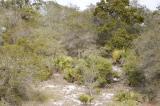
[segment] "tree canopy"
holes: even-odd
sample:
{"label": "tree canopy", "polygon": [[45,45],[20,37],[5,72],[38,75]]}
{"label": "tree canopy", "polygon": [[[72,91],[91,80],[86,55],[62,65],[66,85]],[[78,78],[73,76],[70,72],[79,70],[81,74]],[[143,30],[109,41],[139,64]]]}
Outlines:
{"label": "tree canopy", "polygon": [[[144,19],[143,18],[140,14],[139,10],[131,5],[130,4],[129,0],[101,0],[101,2],[97,3],[97,7],[96,7],[94,12],[95,20],[94,18],[96,25],[97,23],[98,28],[98,32],[99,32],[98,36],[99,36],[98,42],[103,45],[111,41],[113,48],[116,47],[112,41],[115,41],[111,38],[114,36],[114,39],[120,35],[117,32],[115,36],[115,32],[116,32],[121,29],[121,30],[125,30],[128,34],[128,37],[133,40],[134,36],[138,34],[139,34],[139,29],[134,26],[141,24],[142,23]],[[129,45],[121,44],[121,47],[118,49],[125,48],[126,48],[131,45]],[[124,43],[123,40],[122,43]]]}

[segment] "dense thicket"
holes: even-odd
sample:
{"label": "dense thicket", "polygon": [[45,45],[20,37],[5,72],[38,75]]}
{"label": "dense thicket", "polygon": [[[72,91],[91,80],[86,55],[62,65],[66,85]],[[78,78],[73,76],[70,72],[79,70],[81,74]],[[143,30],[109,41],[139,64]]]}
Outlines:
{"label": "dense thicket", "polygon": [[125,70],[127,75],[129,84],[136,87],[142,87],[141,91],[146,94],[148,95],[148,99],[152,101],[155,97],[159,97],[159,90],[158,90],[160,86],[159,85],[160,78],[159,71],[160,73],[159,61],[160,57],[159,56],[160,49],[159,48],[159,20],[159,11],[152,12],[146,11],[145,12],[145,16],[146,16],[144,25],[143,32],[137,39],[135,39],[133,44],[134,46],[133,51],[129,53],[129,54],[127,57],[126,62],[124,66],[124,70]]}
{"label": "dense thicket", "polygon": [[160,63],[159,65],[160,57],[159,53],[160,51],[160,35],[159,37],[160,29],[159,25],[160,19],[159,21],[160,17],[159,12],[158,10],[156,14],[156,12],[152,14],[152,19],[150,21],[152,24],[146,28],[148,29],[143,33],[141,37],[138,38],[135,42],[135,47],[136,45],[135,51],[136,51],[138,56],[140,59],[139,66],[138,64],[138,69],[142,71],[145,77],[146,82],[146,86],[145,88],[152,96],[151,95],[150,99],[153,99],[154,96],[159,96],[159,94],[160,94],[158,89],[160,88],[159,81],[160,83]]}
{"label": "dense thicket", "polygon": [[[0,13],[1,20],[0,23],[1,31],[0,36],[1,40],[0,53],[0,73],[1,71],[0,79],[1,83],[0,88],[0,99],[2,102],[9,103],[12,105],[20,105],[22,101],[35,100],[40,100],[36,99],[35,95],[39,95],[32,89],[32,83],[39,81],[47,80],[51,76],[54,71],[58,70],[65,74],[64,78],[70,82],[78,81],[79,83],[83,82],[82,73],[79,72],[79,69],[76,69],[74,65],[76,59],[72,59],[73,58],[81,58],[86,56],[96,50],[95,54],[98,54],[95,43],[96,35],[94,24],[92,22],[92,10],[87,10],[83,12],[78,12],[76,8],[71,8],[60,6],[59,4],[52,2],[38,4],[39,2],[32,4],[24,0],[20,1],[16,1],[11,1],[1,2],[2,8],[1,6]],[[70,64],[68,58],[71,58],[71,61],[74,60]],[[69,66],[65,66],[65,62],[67,62]],[[77,65],[80,64],[76,62]]]}
{"label": "dense thicket", "polygon": [[[62,6],[54,2],[43,2],[40,0],[35,0],[35,3],[31,4],[29,0],[6,0],[8,1],[1,0],[0,5],[0,74],[0,105],[6,103],[13,106],[22,105],[23,101],[37,100],[42,101],[42,95],[34,90],[34,84],[40,81],[49,80],[54,72],[59,72],[64,78],[66,80],[71,83],[84,84],[89,89],[89,95],[83,95],[79,98],[85,102],[84,98],[93,99],[92,97],[93,89],[98,88],[104,88],[108,84],[114,83],[115,79],[124,80],[128,85],[126,86],[134,87],[143,93],[151,101],[159,97],[160,69],[160,35],[159,37],[160,30],[159,26],[160,22],[159,10],[152,12],[135,4],[130,3],[129,0],[101,0],[96,7],[91,7],[83,11],[78,11],[77,7],[68,7]],[[134,94],[129,92],[125,93],[123,92],[117,96],[119,96],[119,101],[125,99],[138,101]],[[122,73],[112,72],[113,65],[122,66],[124,71]]]}

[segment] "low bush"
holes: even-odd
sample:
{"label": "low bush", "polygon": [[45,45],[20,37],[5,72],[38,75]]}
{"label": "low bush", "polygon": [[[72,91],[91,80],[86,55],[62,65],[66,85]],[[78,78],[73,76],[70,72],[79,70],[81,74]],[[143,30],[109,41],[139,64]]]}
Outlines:
{"label": "low bush", "polygon": [[120,102],[116,101],[112,102],[107,105],[109,106],[139,106],[139,103],[136,101],[132,100],[129,100],[127,101]]}
{"label": "low bush", "polygon": [[[112,78],[113,73],[112,70],[112,65],[110,61],[105,58],[99,56],[93,55],[91,55],[87,57],[87,59],[86,57],[82,63],[83,63],[83,64],[81,68],[82,72],[86,75],[83,76],[87,76],[83,79],[85,80],[89,80],[90,83],[94,83],[94,82],[98,83],[95,85],[103,88],[106,83],[110,83]],[[88,74],[85,73],[89,72],[88,73]],[[88,72],[85,72],[86,71]],[[88,75],[89,74],[91,75]]]}
{"label": "low bush", "polygon": [[121,102],[131,100],[138,101],[139,97],[137,93],[130,91],[119,91],[117,95],[115,97],[116,100]]}
{"label": "low bush", "polygon": [[101,89],[99,88],[95,88],[95,92],[96,94],[100,94],[101,93]]}
{"label": "low bush", "polygon": [[142,73],[143,72],[137,71],[129,71],[125,74],[127,75],[128,84],[131,86],[135,87],[140,86],[144,86],[144,84],[142,83],[144,79],[144,77]]}
{"label": "low bush", "polygon": [[108,83],[110,83],[112,79],[113,75],[112,69],[112,65],[110,61],[105,58],[101,57],[97,57],[96,64],[96,66],[98,70],[99,74],[98,78],[100,82],[99,83],[103,85],[105,82]]}
{"label": "low bush", "polygon": [[72,82],[73,83],[76,79],[76,71],[72,69],[66,69],[64,72],[64,79],[68,81],[68,82]]}
{"label": "low bush", "polygon": [[83,103],[86,104],[91,103],[94,98],[91,96],[87,94],[82,94],[79,96],[79,100]]}
{"label": "low bush", "polygon": [[97,82],[98,82],[96,86],[99,87],[105,87],[106,83],[107,83],[106,79],[105,79],[102,77],[98,77]]}
{"label": "low bush", "polygon": [[113,64],[114,63],[120,63],[120,59],[122,58],[124,51],[123,50],[119,50],[115,49],[112,53]]}
{"label": "low bush", "polygon": [[5,45],[1,47],[0,48],[0,83],[0,99],[4,99],[7,103],[11,103],[13,106],[16,105],[21,105],[22,102],[25,101],[33,99],[30,95],[29,97],[30,92],[34,92],[33,89],[30,89],[30,86],[32,86],[33,82],[38,79],[38,81],[46,80],[51,74],[51,72],[45,64],[43,60],[44,60],[44,58],[30,51],[25,51],[23,47],[23,46],[18,45],[15,44],[11,45]]}
{"label": "low bush", "polygon": [[77,70],[74,68],[67,68],[69,69],[65,69],[64,72],[64,79],[68,81],[69,82],[73,82],[71,83],[76,82],[78,84],[82,84],[83,82],[82,78],[82,74],[79,73],[79,70]]}
{"label": "low bush", "polygon": [[112,65],[110,61],[105,58],[99,56],[93,55],[89,55],[89,56],[82,59],[76,60],[71,57],[65,56],[61,56],[54,61],[54,62],[56,69],[63,73],[64,73],[64,79],[65,79],[70,82],[75,82],[88,84],[91,83],[98,82],[97,86],[98,85],[100,87],[104,87],[106,83],[110,83],[115,74],[112,71]]}
{"label": "low bush", "polygon": [[60,56],[56,58],[54,62],[55,68],[56,66],[57,71],[64,71],[65,69],[72,68],[73,61],[72,57],[66,56]]}
{"label": "low bush", "polygon": [[36,74],[36,78],[41,81],[43,81],[49,79],[52,74],[52,71],[47,69],[43,69],[45,70],[39,70]]}

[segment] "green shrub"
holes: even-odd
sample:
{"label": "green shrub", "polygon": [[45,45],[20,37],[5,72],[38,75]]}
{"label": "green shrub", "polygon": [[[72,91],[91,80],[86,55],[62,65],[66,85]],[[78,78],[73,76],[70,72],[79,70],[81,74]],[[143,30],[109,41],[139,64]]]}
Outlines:
{"label": "green shrub", "polygon": [[52,71],[45,69],[43,70],[39,70],[36,74],[37,79],[41,80],[42,81],[49,79],[49,78],[52,74]]}
{"label": "green shrub", "polygon": [[[89,83],[94,83],[94,82],[98,83],[96,85],[100,87],[100,86],[103,87],[106,83],[110,83],[113,76],[112,67],[112,65],[110,61],[105,58],[98,56],[94,55],[90,55],[81,62],[82,64],[81,63],[80,67],[81,65],[80,70],[82,70],[83,74],[86,74],[83,76],[85,76],[84,80],[86,80],[86,79],[90,81]],[[90,75],[87,74],[91,73],[90,74]]]}
{"label": "green shrub", "polygon": [[80,66],[80,62],[78,61],[73,60],[73,58],[68,56],[61,56],[57,58],[54,62],[56,69],[57,70],[63,73],[64,75],[64,79],[68,81],[69,82],[75,82],[75,81],[80,84],[83,82],[82,79],[82,74]]}
{"label": "green shrub", "polygon": [[[159,23],[157,23],[160,19],[160,15],[156,14],[158,15],[153,14],[155,15],[149,15],[156,17],[154,18],[149,18],[148,22],[150,22],[150,27],[148,27],[142,35],[134,42],[135,46],[135,50],[139,57],[139,65],[138,69],[142,72],[145,77],[145,81],[140,84],[145,85],[142,90],[143,93],[148,95],[148,98],[150,102],[154,101],[154,99],[159,99],[160,95],[160,60],[160,40],[159,32],[160,34],[159,25],[160,27]],[[159,12],[158,10],[157,12]]]}
{"label": "green shrub", "polygon": [[142,83],[144,79],[143,73],[142,75],[142,72],[138,71],[131,71],[127,73],[126,72],[128,80],[128,84],[131,86],[135,86],[133,87],[137,86],[141,86],[145,84]]}
{"label": "green shrub", "polygon": [[109,40],[109,45],[110,45],[112,49],[126,49],[131,47],[133,39],[135,39],[133,38],[137,36],[128,33],[126,29],[125,29],[120,28],[118,29],[114,32],[112,37],[110,41]]}
{"label": "green shrub", "polygon": [[112,50],[110,46],[107,44],[105,46],[100,48],[99,51],[100,51],[100,55],[104,57],[110,57],[111,55]]}
{"label": "green shrub", "polygon": [[102,77],[98,77],[97,82],[98,82],[97,86],[100,87],[104,87],[105,86],[107,82],[106,79],[105,79]]}
{"label": "green shrub", "polygon": [[82,82],[82,75],[78,72],[79,71],[74,68],[68,68],[70,69],[65,69],[64,72],[64,79],[68,81],[69,82],[73,82],[71,83],[75,82],[79,84],[83,83]]}
{"label": "green shrub", "polygon": [[119,101],[114,101],[108,104],[108,106],[139,106],[139,103],[137,101],[131,100],[127,100],[129,101],[117,102]]}
{"label": "green shrub", "polygon": [[101,92],[101,89],[96,87],[95,89],[95,93],[98,94],[102,93]]}
{"label": "green shrub", "polygon": [[76,78],[76,74],[75,70],[70,69],[66,69],[64,72],[64,79],[70,82],[74,82]]}
{"label": "green shrub", "polygon": [[87,103],[91,103],[94,98],[91,96],[87,94],[81,94],[79,97],[79,99],[82,103],[87,104]]}
{"label": "green shrub", "polygon": [[32,89],[31,88],[29,92],[28,90],[30,87],[28,86],[33,84],[32,83],[35,79],[39,81],[40,80],[46,80],[51,74],[51,70],[50,72],[46,65],[45,65],[43,60],[44,58],[32,52],[27,51],[27,53],[21,45],[17,45],[15,44],[13,45],[5,45],[1,47],[0,48],[0,81],[4,82],[1,84],[0,91],[0,99],[4,98],[5,101],[12,104],[13,105],[21,105],[22,101],[30,100],[31,99],[28,95],[30,91],[31,92]]}
{"label": "green shrub", "polygon": [[[100,78],[100,77],[104,80],[106,80],[107,83],[110,83],[111,82],[112,74],[113,76],[112,69],[112,65],[110,61],[105,58],[101,57],[97,57],[96,64],[96,66],[98,70],[99,74],[98,78]],[[105,81],[100,80],[103,82],[105,82]]]}
{"label": "green shrub", "polygon": [[121,102],[131,100],[138,101],[139,99],[139,95],[137,93],[130,91],[119,91],[117,95],[115,97],[116,100]]}
{"label": "green shrub", "polygon": [[120,62],[121,57],[123,56],[124,51],[122,50],[115,49],[112,53],[112,58],[114,63]]}
{"label": "green shrub", "polygon": [[73,61],[72,57],[66,56],[60,56],[56,58],[54,62],[55,67],[60,71],[64,71],[66,69],[72,68]]}
{"label": "green shrub", "polygon": [[124,69],[127,80],[127,83],[131,86],[139,86],[144,84],[142,83],[144,80],[145,79],[143,74],[142,71],[141,72],[138,68],[139,63],[138,58],[134,53],[133,51],[129,51],[127,55],[126,56],[125,63],[123,69]]}
{"label": "green shrub", "polygon": [[37,22],[37,18],[41,15],[39,13],[32,8],[26,7],[20,10],[21,15],[20,13],[22,19],[31,24],[32,26],[37,24],[38,20]]}

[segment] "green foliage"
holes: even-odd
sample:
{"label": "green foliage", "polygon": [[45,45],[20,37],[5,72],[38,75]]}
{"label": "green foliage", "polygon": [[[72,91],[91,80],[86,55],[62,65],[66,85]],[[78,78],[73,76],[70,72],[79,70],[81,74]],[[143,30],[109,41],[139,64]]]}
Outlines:
{"label": "green foliage", "polygon": [[[80,59],[77,61],[75,61],[77,60],[67,56],[61,56],[54,61],[54,62],[56,69],[63,73],[64,73],[64,77],[67,81],[72,82],[78,81],[80,83],[84,82],[83,83],[87,84],[96,82],[96,78],[100,85],[101,86],[111,82],[111,78],[113,77],[114,73],[112,72],[111,63],[110,61],[105,58],[98,56],[91,55],[84,59]],[[82,80],[83,77],[83,82]],[[103,78],[103,83],[102,81]]]}
{"label": "green foliage", "polygon": [[120,62],[120,60],[123,56],[125,52],[126,51],[122,50],[115,49],[112,53],[112,58],[114,63]]}
{"label": "green foliage", "polygon": [[42,57],[38,55],[33,52],[29,51],[25,51],[25,49],[22,45],[18,45],[14,44],[16,45],[5,45],[1,47],[0,48],[0,71],[1,75],[0,76],[0,80],[3,82],[0,89],[2,93],[0,95],[1,98],[5,98],[5,101],[16,105],[21,104],[22,101],[27,100],[30,98],[27,96],[29,92],[25,91],[29,86],[25,83],[29,83],[26,81],[30,81],[31,82],[38,79],[39,80],[46,80],[51,75],[51,71],[49,71],[48,67],[47,69]]}
{"label": "green foliage", "polygon": [[[155,96],[159,96],[160,93],[159,93],[160,71],[160,54],[159,56],[160,50],[160,35],[159,37],[160,30],[159,23],[157,23],[159,19],[159,15],[158,14],[152,17],[156,17],[158,18],[154,18],[150,19],[152,25],[147,28],[147,31],[142,34],[135,42],[135,52],[136,50],[138,57],[139,55],[139,61],[140,63],[138,69],[142,72],[145,77],[145,83],[144,81],[145,86],[143,90],[143,92],[149,96],[151,102],[152,101],[157,97]],[[152,30],[150,29],[153,28]]]}
{"label": "green foliage", "polygon": [[111,16],[109,18],[111,17],[115,19],[118,19],[128,24],[140,23],[143,22],[143,17],[139,15],[137,9],[138,11],[138,9],[129,5],[129,0],[118,0],[114,1],[106,0],[106,3],[104,0],[100,0],[102,1],[96,5],[99,6],[96,9],[94,15],[99,15],[100,17],[100,18],[104,19],[109,17],[107,16]]}
{"label": "green foliage", "polygon": [[126,55],[126,60],[124,61],[126,61],[123,68],[125,72],[127,79],[128,84],[131,86],[143,86],[143,81],[144,83],[145,78],[143,74],[138,68],[139,63],[138,58],[132,50],[131,52],[127,52]]}
{"label": "green foliage", "polygon": [[[88,9],[84,12],[79,12],[75,9],[61,6],[53,2],[49,2],[43,5],[45,7],[41,7],[45,10],[46,14],[41,13],[43,16],[40,15],[41,11],[36,10],[35,6],[24,3],[24,0],[17,1],[12,4],[12,1],[6,1],[7,8],[3,7],[0,11],[0,18],[4,21],[0,21],[0,27],[3,26],[7,29],[2,35],[4,43],[0,48],[0,82],[4,82],[0,86],[0,98],[12,105],[21,105],[22,101],[30,100],[34,100],[43,101],[46,97],[39,92],[35,92],[26,84],[32,85],[31,81],[32,82],[43,81],[49,79],[52,73],[55,69],[63,74],[65,79],[70,82],[74,82],[83,83],[82,72],[77,67],[79,63],[71,56],[82,57],[82,54],[91,48],[92,49],[96,48],[95,43],[95,33],[94,26],[92,22],[92,14]],[[28,88],[31,90],[28,93]],[[92,50],[89,51],[92,52]],[[65,54],[68,53],[68,55]]]}
{"label": "green foliage", "polygon": [[105,58],[101,57],[97,57],[96,60],[97,58],[96,62],[96,66],[99,72],[99,76],[105,79],[107,83],[108,81],[108,84],[111,80],[112,76],[112,65],[110,61]]}
{"label": "green foliage", "polygon": [[105,87],[106,83],[108,83],[106,79],[103,77],[99,76],[97,80],[98,84],[96,85],[99,87]]}
{"label": "green foliage", "polygon": [[141,101],[142,103],[142,95],[138,93],[131,91],[119,91],[118,94],[116,94],[114,98],[115,98],[116,102],[115,100],[113,104],[112,102],[109,106],[118,106],[116,105],[121,106],[139,106],[140,104]]}
{"label": "green foliage", "polygon": [[92,16],[92,12],[87,10],[83,12],[79,12],[74,8],[63,7],[56,3],[52,2],[51,4],[51,2],[46,5],[47,11],[50,14],[46,14],[44,23],[48,25],[49,26],[47,27],[52,29],[50,31],[56,35],[52,35],[52,34],[49,36],[55,36],[53,37],[59,38],[59,40],[63,46],[69,56],[76,57],[82,57],[82,54],[86,51],[94,47],[94,49],[96,49],[95,46],[96,33],[94,24],[92,22],[93,17]]}
{"label": "green foliage", "polygon": [[37,11],[33,10],[33,8],[26,7],[22,9],[20,9],[21,18],[26,21],[32,24],[33,26],[33,22],[34,23],[38,20],[38,16],[40,16],[40,15]]}
{"label": "green foliage", "polygon": [[54,64],[56,68],[56,70],[62,73],[63,75],[64,73],[64,79],[68,81],[69,82],[74,82],[76,81],[78,83],[82,83],[82,79],[81,75],[83,75],[79,72],[81,71],[77,69],[79,68],[75,68],[78,67],[78,63],[75,62],[75,59],[71,58],[73,57],[65,56],[61,56],[59,57],[56,59],[55,58]]}
{"label": "green foliage", "polygon": [[136,93],[131,91],[119,91],[117,95],[115,97],[116,100],[121,102],[126,101],[133,100],[134,101],[138,101],[139,97],[140,96]]}
{"label": "green foliage", "polygon": [[72,82],[72,83],[76,81],[76,70],[70,69],[66,69],[64,72],[64,80],[65,78],[68,82]]}
{"label": "green foliage", "polygon": [[35,77],[40,80],[43,81],[49,79],[52,74],[52,72],[50,70],[46,69],[47,70],[43,69],[45,70],[40,70],[36,73]]}
{"label": "green foliage", "polygon": [[95,78],[97,77],[97,72],[98,74],[97,69],[95,66],[95,62],[93,61],[89,63],[88,64],[87,59],[79,59],[77,65],[76,64],[76,69],[79,70],[79,74],[81,74],[82,78],[83,85],[84,83],[88,88],[89,86],[89,90],[91,91],[93,87],[93,83],[95,82]]}
{"label": "green foliage", "polygon": [[137,8],[130,5],[129,0],[106,0],[106,2],[103,0],[101,0],[97,5],[97,6],[94,12],[95,20],[96,26],[97,24],[98,34],[98,43],[104,45],[108,43],[109,41],[109,43],[112,48],[113,49],[118,48],[116,49],[121,49],[130,47],[133,40],[133,36],[138,35],[139,35],[139,29],[135,28],[134,29],[134,25],[138,24],[143,22],[144,19],[143,18],[140,14]]}
{"label": "green foliage", "polygon": [[[18,8],[22,9],[22,8],[31,6],[30,1],[28,0],[1,0],[1,2],[0,2],[2,5],[2,7],[7,8],[15,8],[13,9]],[[37,0],[35,0],[35,1],[36,1]]]}
{"label": "green foliage", "polygon": [[87,103],[91,103],[94,98],[92,96],[85,94],[81,94],[79,97],[79,99],[82,103],[87,104]]}
{"label": "green foliage", "polygon": [[136,102],[138,101],[130,100],[126,100],[128,101],[118,102],[116,101],[109,103],[109,106],[139,106],[140,103]]}
{"label": "green foliage", "polygon": [[94,80],[98,82],[98,85],[96,86],[101,86],[101,87],[105,85],[106,83],[110,83],[111,82],[112,74],[113,76],[112,70],[112,66],[110,61],[105,58],[99,56],[91,55],[85,60],[87,62],[83,65],[87,65],[85,66],[89,68],[86,69],[91,70],[90,72],[91,73],[89,74],[94,73],[93,76],[94,74],[94,78],[92,79],[94,83]]}
{"label": "green foliage", "polygon": [[128,79],[128,84],[131,86],[135,86],[133,87],[137,86],[141,86],[145,85],[141,82],[144,82],[144,77],[142,73],[138,71],[134,71],[132,72],[133,71],[127,73]]}
{"label": "green foliage", "polygon": [[[77,11],[77,9],[60,6],[59,4],[52,2],[43,3],[42,10],[37,10],[36,6],[40,6],[42,2],[35,3],[34,5],[30,5],[29,0],[9,0],[2,2],[2,7],[0,7],[0,32],[2,27],[6,28],[5,32],[0,33],[0,39],[3,42],[0,48],[0,100],[10,103],[12,105],[21,105],[22,102],[32,100],[45,102],[48,98],[47,96],[39,91],[34,91],[30,85],[35,81],[43,81],[48,79],[55,70],[63,74],[65,79],[70,82],[76,82],[80,84],[84,84],[90,89],[90,94],[95,85],[99,87],[104,87],[107,83],[111,83],[114,77],[119,77],[116,73],[112,72],[112,65],[110,61],[104,57],[109,55],[113,51],[112,57],[115,62],[119,62],[121,58],[125,58],[125,63],[123,68],[125,73],[125,77],[129,85],[134,87],[141,86],[146,88],[142,90],[147,94],[149,100],[153,100],[153,98],[159,94],[159,70],[160,66],[159,61],[160,57],[159,44],[160,39],[158,35],[159,33],[159,18],[158,11],[152,13],[148,11],[142,14],[148,15],[145,21],[144,26],[140,25],[144,20],[141,14],[142,10],[129,4],[129,0],[102,0],[96,5],[95,12],[93,9],[89,9],[82,12]],[[122,102],[122,105],[134,106],[137,102],[137,96],[131,92],[122,92],[116,96],[118,101]],[[82,94],[79,99],[84,103],[89,103],[94,98],[88,95]],[[142,26],[145,32],[140,37],[141,26]],[[99,54],[100,48],[103,48],[103,57]],[[126,51],[135,46],[135,51]],[[137,38],[138,38],[135,42],[133,47],[132,41]],[[104,47],[96,44],[96,39],[100,45],[101,43]],[[153,31],[150,30],[152,27]],[[94,16],[92,16],[94,11]]]}
{"label": "green foliage", "polygon": [[95,88],[95,90],[96,94],[100,94],[101,92],[101,88]]}
{"label": "green foliage", "polygon": [[126,49],[131,47],[131,43],[132,43],[134,37],[136,37],[136,35],[129,35],[125,29],[117,29],[117,31],[113,33],[113,35],[110,41],[109,40],[109,44],[111,47],[111,48],[115,49],[113,48],[122,49]]}
{"label": "green foliage", "polygon": [[54,62],[56,68],[60,71],[65,71],[63,70],[68,69],[72,68],[73,60],[71,57],[67,56],[60,56],[59,58],[58,56]]}

